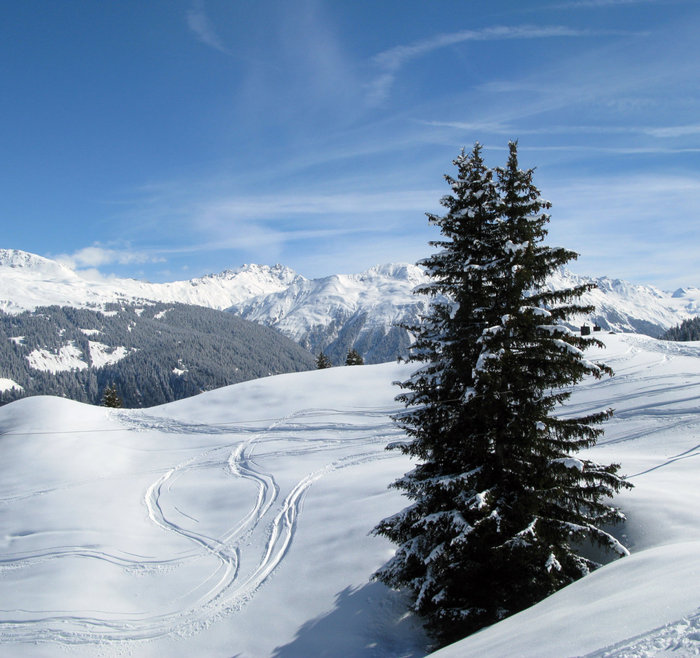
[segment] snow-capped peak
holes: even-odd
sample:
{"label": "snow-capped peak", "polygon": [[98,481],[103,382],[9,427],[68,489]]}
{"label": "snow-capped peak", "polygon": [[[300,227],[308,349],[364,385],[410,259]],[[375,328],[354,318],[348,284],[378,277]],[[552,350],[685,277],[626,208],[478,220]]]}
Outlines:
{"label": "snow-capped peak", "polygon": [[26,273],[40,274],[46,276],[57,276],[64,278],[73,276],[75,273],[69,268],[56,261],[34,254],[25,251],[13,249],[0,249],[0,268],[9,268],[22,270]]}
{"label": "snow-capped peak", "polygon": [[236,282],[237,286],[245,297],[267,294],[284,289],[297,279],[305,279],[292,269],[280,264],[272,266],[253,264],[246,264],[238,268],[225,270],[219,273],[211,274],[190,281],[198,285],[205,285],[214,281],[223,282]]}

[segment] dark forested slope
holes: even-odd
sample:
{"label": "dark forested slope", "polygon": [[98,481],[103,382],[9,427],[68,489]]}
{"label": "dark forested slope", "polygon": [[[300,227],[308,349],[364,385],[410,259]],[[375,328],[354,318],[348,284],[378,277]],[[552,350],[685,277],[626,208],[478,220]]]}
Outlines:
{"label": "dark forested slope", "polygon": [[663,340],[684,341],[700,341],[700,317],[694,317],[696,318],[686,319],[680,324],[667,330],[661,337]]}
{"label": "dark forested slope", "polygon": [[179,399],[226,385],[273,374],[311,369],[316,364],[311,354],[275,330],[244,320],[229,313],[191,305],[154,303],[137,305],[113,305],[103,312],[69,307],[45,307],[15,315],[0,313],[0,379],[9,380],[18,386],[10,387],[6,381],[0,396],[0,404],[25,396],[43,394],[58,395],[85,402],[100,403],[105,387],[114,383],[126,407],[144,407]]}

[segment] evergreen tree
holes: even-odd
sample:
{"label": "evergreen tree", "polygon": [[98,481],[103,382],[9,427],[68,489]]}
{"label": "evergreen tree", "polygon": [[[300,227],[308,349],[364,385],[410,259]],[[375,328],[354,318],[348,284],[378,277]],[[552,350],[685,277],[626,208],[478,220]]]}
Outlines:
{"label": "evergreen tree", "polygon": [[101,406],[112,408],[121,408],[123,405],[122,400],[117,391],[116,384],[111,385],[106,387],[103,393],[102,401]]}
{"label": "evergreen tree", "polygon": [[351,349],[348,353],[346,358],[345,365],[364,365],[364,361],[361,355],[355,349]]}
{"label": "evergreen tree", "polygon": [[316,365],[317,369],[324,369],[332,367],[332,363],[328,356],[322,351],[321,351],[317,357],[316,361]]}
{"label": "evergreen tree", "polygon": [[628,484],[617,475],[618,465],[603,466],[572,456],[576,451],[593,445],[603,430],[597,426],[612,413],[604,411],[577,418],[555,416],[554,410],[570,396],[568,388],[586,375],[600,377],[611,370],[584,358],[583,349],[601,342],[572,333],[560,323],[572,315],[594,310],[574,303],[589,286],[559,291],[548,290],[544,280],[557,268],[577,256],[571,251],[543,246],[549,206],[532,183],[533,172],[519,170],[516,143],[511,143],[508,165],[493,172],[484,166],[479,143],[469,155],[461,154],[454,162],[458,169],[457,178],[446,177],[453,193],[440,201],[449,210],[443,217],[428,215],[445,239],[432,243],[441,250],[422,262],[433,280],[416,292],[432,296],[429,314],[415,330],[417,337],[409,360],[424,364],[402,385],[404,392],[397,397],[409,408],[396,419],[411,440],[391,446],[419,460],[417,467],[394,483],[413,502],[403,511],[380,522],[375,531],[399,544],[395,556],[374,575],[391,587],[406,587],[413,592],[415,610],[426,618],[429,630],[443,643],[451,642],[531,605],[599,566],[582,555],[579,547],[589,540],[625,555],[627,550],[600,526],[624,518],[605,500]]}

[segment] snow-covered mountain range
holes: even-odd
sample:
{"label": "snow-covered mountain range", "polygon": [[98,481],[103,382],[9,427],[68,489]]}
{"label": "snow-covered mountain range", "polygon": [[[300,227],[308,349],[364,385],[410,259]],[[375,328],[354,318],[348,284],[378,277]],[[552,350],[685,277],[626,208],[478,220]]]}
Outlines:
{"label": "snow-covered mountain range", "polygon": [[131,303],[147,300],[197,305],[222,310],[251,298],[284,290],[298,275],[288,268],[251,265],[236,270],[184,281],[156,284],[130,279],[111,277],[92,278],[75,271],[56,261],[23,251],[11,249],[0,249],[0,309],[10,314],[52,305],[84,308],[102,308],[105,304],[117,302]]}
{"label": "snow-covered mountain range", "polygon": [[[189,280],[157,284],[118,278],[89,278],[54,261],[18,250],[0,250],[0,310],[11,313],[48,305],[100,308],[111,302],[135,303],[146,300],[192,304],[218,309],[227,309],[248,319],[277,329],[314,353],[324,350],[335,363],[341,363],[350,348],[356,348],[369,363],[391,360],[404,351],[410,342],[409,334],[395,325],[414,322],[425,308],[426,298],[411,294],[415,286],[426,281],[424,271],[412,264],[393,264],[378,266],[358,274],[339,274],[317,279],[308,279],[284,266],[245,265],[240,268]],[[616,279],[583,277],[562,269],[550,281],[550,285],[557,288],[593,282],[598,288],[586,295],[582,301],[596,305],[596,313],[588,318],[576,318],[577,322],[592,321],[607,330],[642,333],[655,336],[686,319],[700,315],[700,289],[691,287],[669,292]]]}

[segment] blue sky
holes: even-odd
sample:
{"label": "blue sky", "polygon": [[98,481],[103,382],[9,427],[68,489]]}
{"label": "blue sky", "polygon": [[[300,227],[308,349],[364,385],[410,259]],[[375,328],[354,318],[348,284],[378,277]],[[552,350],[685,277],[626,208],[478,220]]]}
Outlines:
{"label": "blue sky", "polygon": [[521,166],[537,168],[535,181],[553,205],[548,244],[565,246],[582,254],[570,269],[583,274],[606,275],[667,288],[700,284],[700,3],[695,0],[161,0],[112,2],[28,0],[4,3],[0,25],[1,145],[0,206],[4,246],[62,259],[77,268],[158,281],[188,278],[248,263],[282,263],[309,277],[361,270],[378,263],[417,260],[430,252],[426,241],[438,237],[423,213],[440,211],[439,199],[449,191],[443,179],[460,148],[482,142],[488,165],[504,164],[509,139],[518,139]]}

